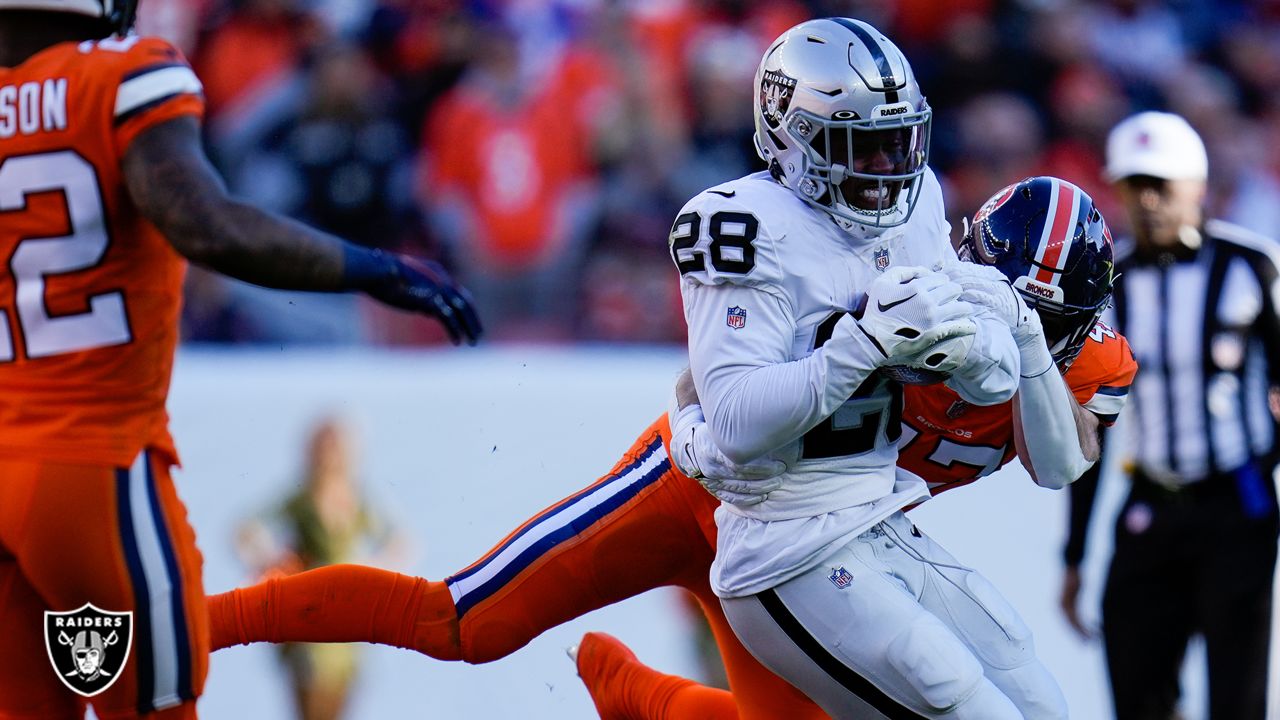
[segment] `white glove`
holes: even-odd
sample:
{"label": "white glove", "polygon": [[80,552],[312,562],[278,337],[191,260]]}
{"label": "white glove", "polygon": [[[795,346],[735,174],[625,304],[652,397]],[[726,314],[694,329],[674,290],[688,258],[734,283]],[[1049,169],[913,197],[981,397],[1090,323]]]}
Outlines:
{"label": "white glove", "polygon": [[917,364],[944,372],[948,364],[962,361],[963,341],[952,344],[953,350],[938,358],[936,363],[925,362],[929,356],[925,351],[945,341],[971,335],[977,330],[971,319],[974,307],[959,298],[964,289],[942,273],[919,267],[900,266],[887,269],[868,286],[865,303],[856,317],[858,324],[886,356],[884,364]]}
{"label": "white glove", "polygon": [[967,364],[969,360],[969,355],[974,345],[976,324],[967,320],[963,334],[943,338],[923,349],[894,360],[891,365],[887,364],[883,367],[892,368],[903,367],[930,370],[948,376]]}
{"label": "white glove", "polygon": [[1022,376],[1032,377],[1042,374],[1052,365],[1053,361],[1038,313],[1029,307],[1021,295],[1011,286],[1006,277],[994,267],[969,262],[954,263],[945,270],[951,279],[963,288],[961,299],[989,310],[1008,326],[1021,355]]}
{"label": "white glove", "polygon": [[781,487],[782,481],[776,477],[787,469],[783,462],[765,457],[743,464],[735,464],[723,455],[715,444],[707,427],[700,405],[694,404],[681,409],[672,420],[671,456],[678,469],[689,477],[697,479],[704,488],[720,501],[743,507],[755,505],[767,500],[769,493]]}
{"label": "white glove", "polygon": [[978,330],[971,338],[972,342],[963,365],[950,375],[946,383],[968,402],[975,405],[994,405],[1009,401],[1019,388],[1021,361],[1019,350],[1007,326],[984,308],[975,319]]}

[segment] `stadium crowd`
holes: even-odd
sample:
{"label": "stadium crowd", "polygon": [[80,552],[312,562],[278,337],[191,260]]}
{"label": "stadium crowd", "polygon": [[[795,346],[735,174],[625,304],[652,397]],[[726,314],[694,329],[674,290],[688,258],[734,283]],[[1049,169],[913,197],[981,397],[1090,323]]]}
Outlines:
{"label": "stadium crowd", "polygon": [[[806,17],[845,15],[866,19],[895,39],[910,58],[934,111],[930,163],[942,176],[954,230],[993,190],[1022,177],[1043,173],[1068,178],[1090,193],[1122,236],[1125,217],[1101,175],[1105,136],[1118,120],[1141,109],[1166,109],[1190,119],[1211,153],[1209,213],[1270,236],[1280,235],[1280,3],[1275,0],[1089,0],[914,0],[910,2],[810,0],[147,0],[139,30],[169,38],[188,54],[205,85],[207,148],[235,193],[362,244],[436,255],[475,293],[491,341],[683,342],[685,334],[676,277],[665,250],[670,222],[685,199],[707,186],[762,168],[751,147],[750,102],[756,62],[768,40]],[[432,322],[385,310],[359,297],[283,295],[191,270],[184,337],[199,342],[433,344],[446,338]]]}

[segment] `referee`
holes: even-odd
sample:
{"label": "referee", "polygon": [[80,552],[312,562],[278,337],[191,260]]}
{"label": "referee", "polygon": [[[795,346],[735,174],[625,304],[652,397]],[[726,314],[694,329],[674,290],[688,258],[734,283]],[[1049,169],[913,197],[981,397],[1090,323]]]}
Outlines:
{"label": "referee", "polygon": [[[1271,240],[1203,215],[1208,163],[1203,143],[1186,121],[1174,114],[1147,112],[1127,118],[1112,130],[1107,143],[1106,172],[1127,212],[1133,234],[1131,247],[1118,253],[1114,316],[1141,366],[1131,390],[1129,428],[1135,432],[1127,448],[1132,485],[1115,527],[1115,548],[1102,601],[1103,636],[1117,720],[1165,720],[1172,717],[1179,693],[1179,672],[1189,637],[1201,633],[1208,651],[1210,719],[1215,720],[1263,720],[1265,712],[1272,581],[1277,552],[1276,425],[1267,400],[1270,388],[1280,383],[1280,248]],[[1073,486],[1071,532],[1067,545],[1062,605],[1070,623],[1085,633],[1076,611],[1080,562],[1100,464]]]}

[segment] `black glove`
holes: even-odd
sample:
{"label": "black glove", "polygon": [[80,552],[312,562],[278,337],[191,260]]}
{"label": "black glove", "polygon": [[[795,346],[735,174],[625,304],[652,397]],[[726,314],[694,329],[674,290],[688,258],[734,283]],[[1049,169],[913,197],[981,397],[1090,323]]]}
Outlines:
{"label": "black glove", "polygon": [[347,252],[348,276],[354,280],[356,287],[372,297],[390,306],[435,317],[444,325],[454,345],[464,341],[474,346],[482,333],[481,324],[468,292],[456,283],[442,266],[434,261],[376,250],[349,247]]}

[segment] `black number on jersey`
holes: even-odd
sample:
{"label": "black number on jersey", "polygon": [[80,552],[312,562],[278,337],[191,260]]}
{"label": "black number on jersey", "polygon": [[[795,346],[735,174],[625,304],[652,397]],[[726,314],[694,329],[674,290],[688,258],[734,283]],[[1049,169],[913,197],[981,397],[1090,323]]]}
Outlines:
{"label": "black number on jersey", "polygon": [[[705,258],[703,254],[692,250],[699,240],[701,225],[701,216],[693,211],[678,216],[673,225],[670,235],[670,251],[681,275],[692,272],[705,270]],[[685,260],[681,259],[681,251],[688,251],[689,258]]]}
{"label": "black number on jersey", "polygon": [[[896,442],[902,433],[901,422],[903,403],[903,391],[900,385],[877,372],[868,377],[837,411],[802,436],[800,460],[810,460],[857,455],[873,450],[882,432],[885,444]],[[829,340],[839,319],[847,313],[837,311],[824,320],[817,328],[814,345],[815,350]]]}
{"label": "black number on jersey", "polygon": [[[756,255],[754,241],[758,235],[759,227],[758,218],[748,213],[719,211],[709,216],[708,233],[712,242],[709,249],[712,266],[720,273],[747,274],[754,268]],[[670,233],[670,249],[673,259],[682,275],[706,269],[706,254],[694,249],[700,238],[702,218],[698,213],[690,212],[677,217]]]}

